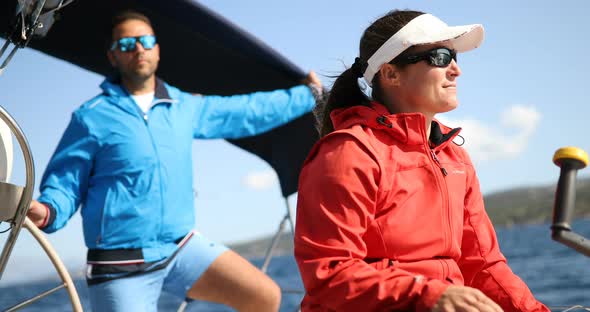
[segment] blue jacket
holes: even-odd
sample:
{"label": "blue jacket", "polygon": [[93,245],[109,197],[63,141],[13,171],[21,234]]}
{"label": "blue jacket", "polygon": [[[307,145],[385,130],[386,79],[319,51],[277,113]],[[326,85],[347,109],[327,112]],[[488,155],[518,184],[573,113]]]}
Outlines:
{"label": "blue jacket", "polygon": [[154,261],[170,256],[176,248],[175,242],[194,228],[194,214],[192,164],[192,140],[198,138],[237,138],[259,134],[296,118],[311,110],[315,103],[308,86],[297,86],[289,89],[232,96],[196,96],[181,91],[158,80],[156,86],[155,100],[147,114],[143,113],[128,93],[119,85],[106,80],[101,85],[103,93],[85,103],[75,111],[46,169],[41,181],[39,201],[50,205],[50,222],[43,230],[48,233],[61,229],[80,206],[86,246],[90,249],[140,249],[145,262]]}

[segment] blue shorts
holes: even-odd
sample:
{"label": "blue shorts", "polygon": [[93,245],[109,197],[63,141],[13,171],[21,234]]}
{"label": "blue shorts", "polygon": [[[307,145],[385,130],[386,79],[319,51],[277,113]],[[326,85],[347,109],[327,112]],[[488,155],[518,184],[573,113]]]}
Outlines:
{"label": "blue shorts", "polygon": [[[88,287],[92,311],[157,311],[157,304],[162,290],[184,299],[187,292],[219,255],[229,249],[225,246],[211,241],[196,232],[164,268],[147,273],[137,274],[130,277],[119,278],[92,285]],[[152,264],[155,266],[160,265],[169,259],[164,259]]]}

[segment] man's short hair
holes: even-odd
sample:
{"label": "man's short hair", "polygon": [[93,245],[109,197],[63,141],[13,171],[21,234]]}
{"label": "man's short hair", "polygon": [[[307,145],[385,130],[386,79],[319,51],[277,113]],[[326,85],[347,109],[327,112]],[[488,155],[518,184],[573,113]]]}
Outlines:
{"label": "man's short hair", "polygon": [[131,10],[126,10],[118,13],[113,16],[111,23],[111,33],[114,28],[123,23],[129,20],[138,20],[143,22],[150,26],[152,28],[153,28],[152,24],[149,18],[145,15],[137,11]]}

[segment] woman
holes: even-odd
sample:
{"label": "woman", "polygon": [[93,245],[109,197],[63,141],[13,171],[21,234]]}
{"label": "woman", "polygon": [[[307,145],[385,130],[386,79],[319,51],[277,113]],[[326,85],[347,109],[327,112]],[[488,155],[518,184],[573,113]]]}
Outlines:
{"label": "woman", "polygon": [[[295,255],[307,293],[302,303],[303,311],[381,311],[404,310],[431,311],[550,311],[535,299],[524,282],[511,271],[499,249],[494,230],[485,210],[474,168],[466,152],[454,142],[461,130],[446,127],[435,119],[436,114],[457,108],[457,78],[461,73],[455,54],[477,48],[483,39],[483,27],[479,25],[450,27],[432,15],[414,11],[393,11],[379,19],[366,29],[360,43],[360,54],[351,68],[343,72],[335,82],[326,106],[320,112],[320,130],[322,138],[309,155],[300,177],[295,244]],[[372,88],[372,101],[367,99],[356,81],[362,76]]]}

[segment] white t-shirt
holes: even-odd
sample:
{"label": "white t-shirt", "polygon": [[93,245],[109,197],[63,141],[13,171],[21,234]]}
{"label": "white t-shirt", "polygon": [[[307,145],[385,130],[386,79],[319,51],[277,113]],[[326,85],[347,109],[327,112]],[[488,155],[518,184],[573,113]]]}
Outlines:
{"label": "white t-shirt", "polygon": [[151,104],[154,100],[155,92],[150,92],[152,93],[148,93],[139,95],[131,95],[134,100],[140,108],[144,113],[148,113],[147,112],[151,106]]}

